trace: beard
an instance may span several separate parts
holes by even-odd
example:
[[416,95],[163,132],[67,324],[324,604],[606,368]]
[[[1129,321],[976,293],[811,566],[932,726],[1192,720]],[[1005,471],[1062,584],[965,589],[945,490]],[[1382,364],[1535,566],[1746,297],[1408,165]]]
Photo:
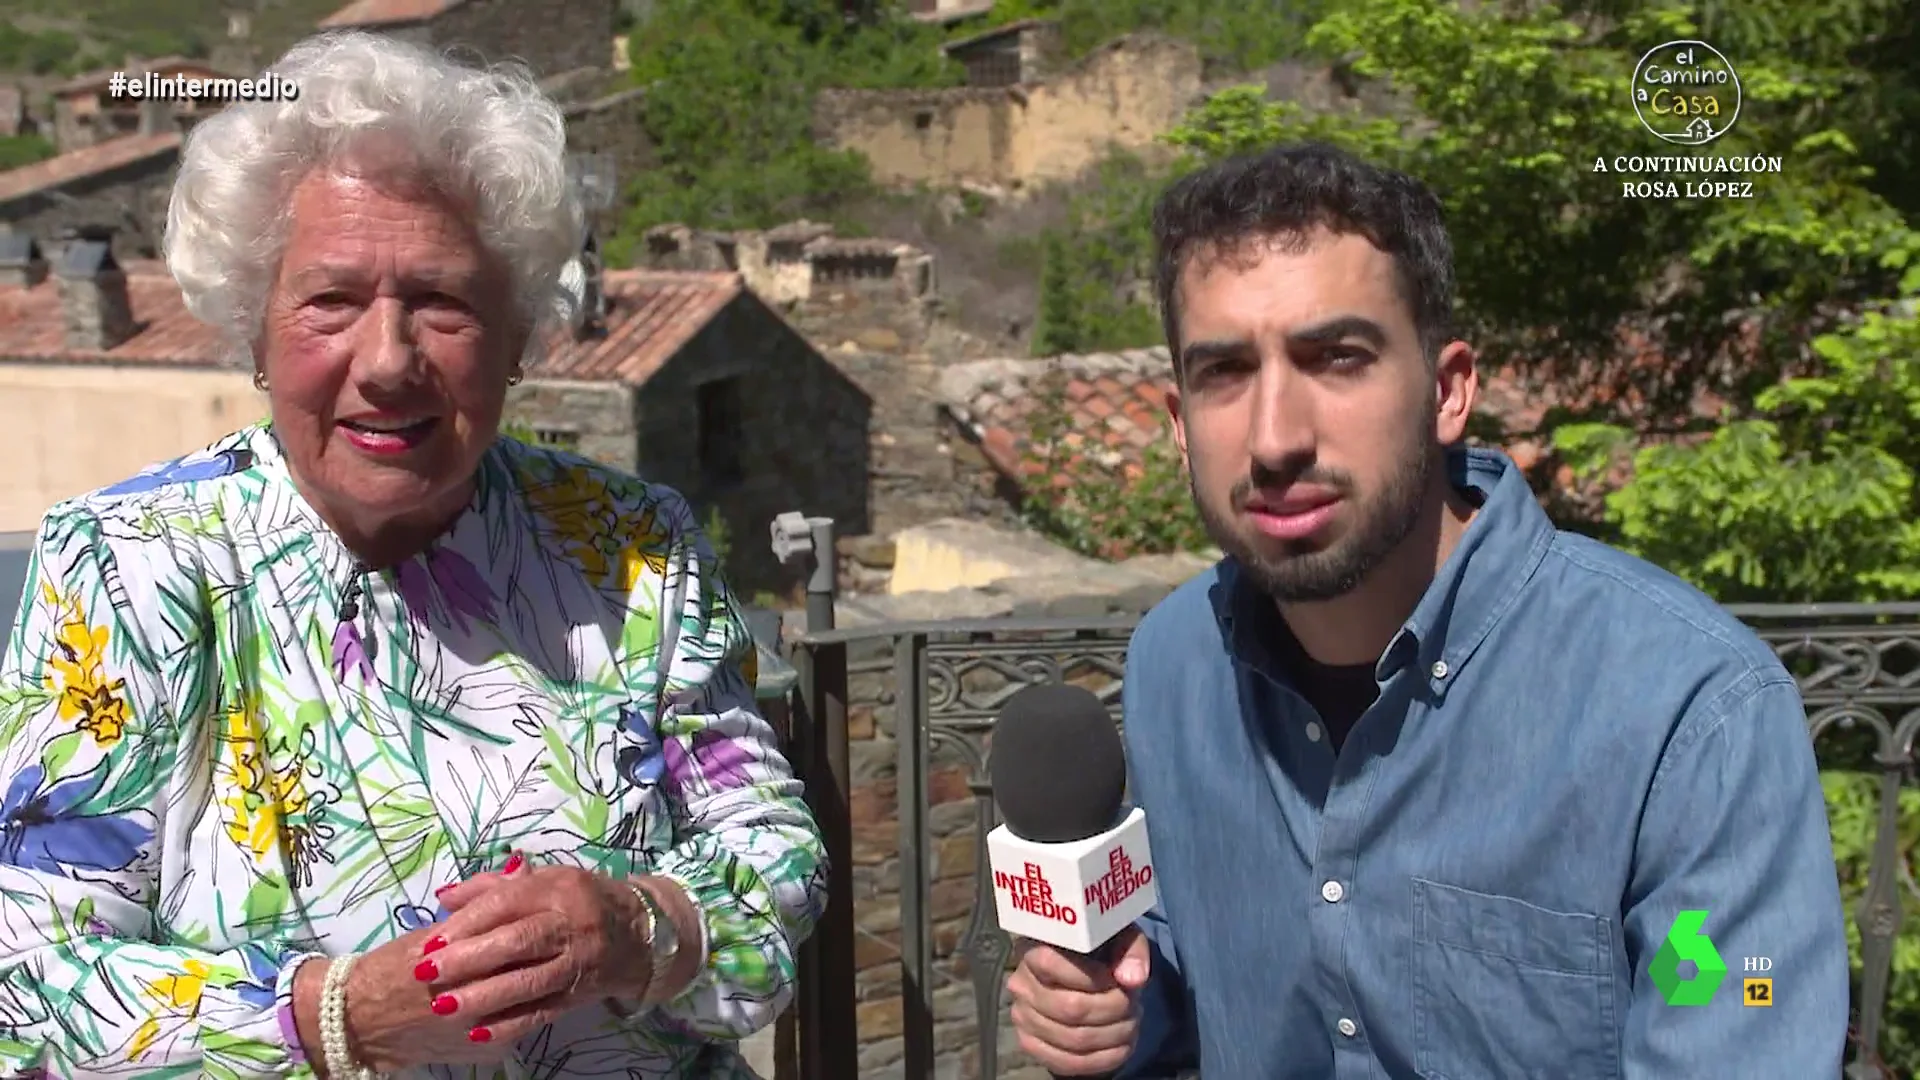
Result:
[[[1189,481],[1202,522],[1214,544],[1237,562],[1257,588],[1281,602],[1326,601],[1351,593],[1404,542],[1418,525],[1435,461],[1430,448],[1416,443],[1408,448],[1375,494],[1358,493],[1351,474],[1307,465],[1291,470],[1268,470],[1256,465],[1252,475],[1235,483],[1222,507],[1202,497],[1189,469]],[[1310,482],[1337,492],[1355,518],[1352,530],[1324,547],[1311,539],[1279,541],[1255,533],[1241,515],[1254,490],[1282,488],[1296,482]]]

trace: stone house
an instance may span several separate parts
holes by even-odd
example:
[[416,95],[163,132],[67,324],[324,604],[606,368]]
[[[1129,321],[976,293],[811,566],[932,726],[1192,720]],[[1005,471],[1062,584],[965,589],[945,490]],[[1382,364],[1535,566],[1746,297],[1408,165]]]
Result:
[[196,121],[218,110],[223,103],[213,99],[169,100],[116,97],[109,93],[110,76],[121,71],[136,77],[145,72],[162,79],[181,78],[207,79],[236,77],[234,72],[222,71],[202,61],[176,56],[133,62],[79,76],[53,89],[53,139],[59,152],[78,150],[133,134],[153,134],[171,130],[185,131]]
[[125,135],[0,174],[0,225],[34,237],[52,237],[72,226],[113,229],[116,258],[124,259],[158,258],[168,202],[184,136],[175,128],[144,134]]
[[[1006,501],[978,487],[973,474],[957,475],[949,438],[940,429],[935,386],[943,360],[959,351],[939,317],[941,306],[934,256],[911,244],[880,238],[840,238],[824,225],[800,221],[761,231],[719,232],[665,224],[647,232],[634,258],[653,268],[738,273],[749,289],[809,339],[868,394],[873,403],[870,449],[871,533],[881,538],[907,527],[947,517],[1005,519]],[[872,545],[848,544],[848,560]],[[843,525],[838,532],[849,539],[858,535]]]
[[1035,25],[1001,29],[949,48],[968,67],[970,86],[933,90],[827,90],[816,97],[814,135],[823,145],[863,153],[880,183],[905,188],[923,184],[939,188],[969,186],[1013,194],[1080,177],[1115,149],[1144,154],[1165,152],[1158,140],[1181,120],[1204,92],[1202,57],[1192,44],[1153,35],[1125,36],[1072,63],[1050,67],[1046,28]]
[[864,533],[870,528],[868,435],[873,405],[869,395],[756,295],[735,272],[607,270],[602,289],[606,305],[601,329],[580,329],[556,338],[506,403],[508,420],[531,428],[535,441],[572,450],[672,486],[705,510],[718,511],[730,536],[729,573],[742,590],[780,590],[792,580],[771,554],[768,529],[774,516],[791,510],[835,518],[843,535]]
[[619,0],[354,0],[318,23],[320,30],[360,29],[380,32],[438,48],[457,46],[473,49],[488,61],[520,60],[539,76],[546,77],[584,68],[603,68],[612,66],[614,27]]
[[[508,400],[507,419],[544,443],[570,449],[677,487],[705,512],[717,511],[732,538],[729,569],[742,591],[779,590],[789,579],[768,550],[771,517],[789,510],[834,516],[848,533],[866,529],[869,402],[865,394],[752,294],[735,274],[614,270],[601,284],[605,310],[589,329],[559,334]],[[50,252],[27,235],[0,233],[0,457],[19,465],[0,478],[0,531],[33,529],[46,507],[200,446],[265,415],[265,398],[251,386],[250,372],[224,364],[216,334],[186,311],[178,286],[159,263],[121,260],[105,231],[89,231]]]

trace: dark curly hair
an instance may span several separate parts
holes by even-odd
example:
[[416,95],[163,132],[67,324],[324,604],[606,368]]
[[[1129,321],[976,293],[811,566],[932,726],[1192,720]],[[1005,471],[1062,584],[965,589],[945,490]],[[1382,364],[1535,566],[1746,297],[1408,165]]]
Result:
[[1178,180],[1158,198],[1151,223],[1156,253],[1156,291],[1168,344],[1179,371],[1178,286],[1182,270],[1194,258],[1233,257],[1253,242],[1299,242],[1318,226],[1339,234],[1360,234],[1395,260],[1400,287],[1412,313],[1421,346],[1431,364],[1451,336],[1454,293],[1452,249],[1439,200],[1425,184],[1403,173],[1372,164],[1327,143],[1286,144],[1220,161]]

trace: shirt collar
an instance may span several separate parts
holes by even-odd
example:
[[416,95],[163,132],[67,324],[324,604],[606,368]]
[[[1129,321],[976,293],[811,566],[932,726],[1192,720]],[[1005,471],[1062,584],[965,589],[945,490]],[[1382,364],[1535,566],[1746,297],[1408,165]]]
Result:
[[[1458,448],[1448,451],[1446,465],[1452,485],[1479,503],[1478,511],[1423,596],[1379,659],[1375,674],[1383,683],[1404,667],[1418,665],[1436,696],[1442,696],[1501,618],[1510,610],[1547,551],[1556,532],[1520,469],[1500,451],[1475,448]],[[1272,635],[1280,620],[1274,603],[1245,579],[1231,557],[1221,564],[1217,587],[1212,590],[1216,616],[1238,660],[1271,672],[1274,658]]]

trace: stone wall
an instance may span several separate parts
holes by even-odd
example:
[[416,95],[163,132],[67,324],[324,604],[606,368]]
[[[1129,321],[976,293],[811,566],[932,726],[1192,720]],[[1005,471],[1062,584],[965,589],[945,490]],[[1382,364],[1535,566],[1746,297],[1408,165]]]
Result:
[[630,473],[637,471],[638,459],[633,389],[619,383],[531,379],[509,390],[502,418],[504,425],[522,425],[533,430],[534,442],[576,453]]
[[829,226],[800,220],[770,230],[729,232],[695,229],[682,225],[661,225],[646,232],[638,258],[641,265],[656,269],[740,272],[748,287],[808,337],[830,343],[849,341],[876,351],[913,350],[925,343],[939,309],[934,257],[911,245],[884,239],[835,238]]
[[864,153],[882,184],[948,187],[969,184],[1014,191],[1079,177],[1115,147],[1149,153],[1203,93],[1203,66],[1197,50],[1187,43],[1143,35],[1118,40],[1044,80],[1009,87],[948,89],[934,91],[832,90],[818,96],[814,133],[823,144]]
[[120,261],[158,258],[178,156],[177,148],[116,169],[72,180],[60,186],[57,193],[43,190],[0,203],[0,222],[44,240],[52,238],[68,227],[100,227],[114,230],[113,253]]
[[[850,648],[849,707],[858,1010],[862,1080],[904,1080],[901,996],[896,714],[896,685],[890,641],[874,640]],[[933,1008],[938,1080],[978,1080],[979,1070],[974,982],[961,944],[977,904],[992,904],[976,880],[986,779],[944,740],[931,748],[928,781],[931,843],[928,848],[929,908],[934,943]],[[1209,565],[1205,559],[1175,555],[1111,565],[1087,561],[1070,571],[1008,580],[980,589],[843,600],[836,615],[841,627],[927,619],[1010,616],[1078,617],[1143,613],[1173,588]],[[1020,1080],[1046,1080],[1047,1074],[1018,1051],[1001,998],[998,1077]],[[972,699],[987,696],[1005,684],[1005,677],[987,666],[943,657],[961,678],[961,693]],[[1111,683],[1114,674],[1094,664],[1068,668],[1069,679],[1097,690]]]
[[487,61],[517,60],[528,64],[538,75],[549,76],[577,69],[608,67],[613,61],[613,29],[618,0],[468,0],[426,23],[424,31],[414,31],[438,47],[457,45],[475,48]]

